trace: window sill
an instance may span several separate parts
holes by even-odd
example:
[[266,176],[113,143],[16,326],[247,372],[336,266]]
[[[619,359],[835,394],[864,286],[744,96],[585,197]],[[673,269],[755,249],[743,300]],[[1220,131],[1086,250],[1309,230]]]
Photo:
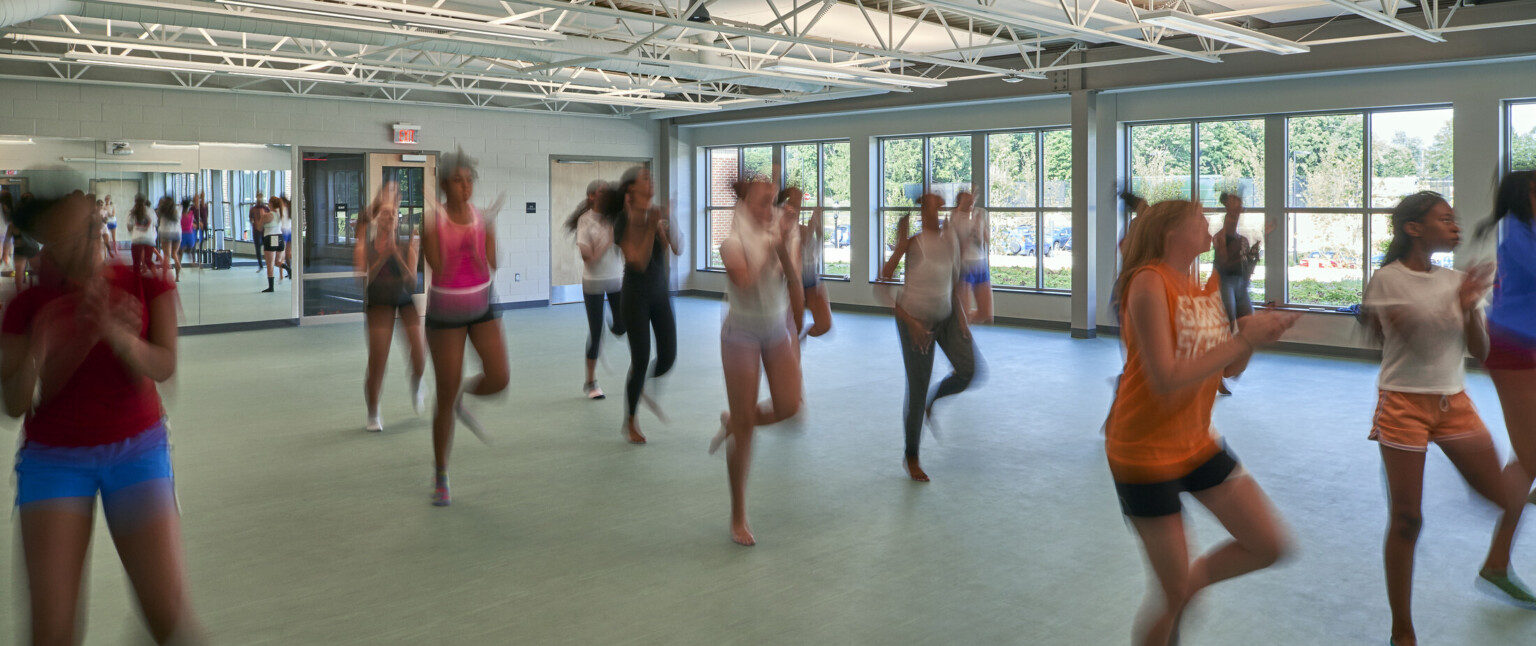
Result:
[[851,283],[851,277],[839,275],[826,275],[824,274],[820,276],[820,280],[824,282],[832,282]]
[[1306,313],[1307,314],[1316,314],[1355,317],[1356,313],[1345,311],[1339,311],[1337,306],[1284,305],[1267,306],[1255,305],[1254,310],[1265,309],[1271,309],[1277,311]]
[[993,284],[991,289],[995,292],[1000,292],[1012,294],[1027,294],[1038,295],[1061,296],[1071,297],[1072,293],[1071,290],[1041,289],[1016,286],[1009,286]]
[[716,273],[722,274],[726,273],[726,270],[722,268],[712,268],[707,267],[703,268],[697,268],[695,271],[699,272]]

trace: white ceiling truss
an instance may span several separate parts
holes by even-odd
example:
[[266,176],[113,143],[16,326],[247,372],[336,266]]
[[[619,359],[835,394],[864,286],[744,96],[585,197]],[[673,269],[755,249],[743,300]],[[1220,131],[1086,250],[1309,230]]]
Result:
[[[1536,24],[1536,19],[1483,24],[1456,18],[1466,0],[1061,0],[8,0],[0,5],[0,76],[257,93],[324,96],[363,100],[625,117],[637,114],[670,115],[892,92],[931,91],[952,82],[982,79],[1043,83],[1049,73],[1089,67],[1181,59],[1219,63],[1227,56],[1299,53],[1333,43],[1405,36],[1438,44],[1451,32]],[[1327,24],[1338,20],[1376,23],[1358,35],[1314,40],[1315,28],[1290,41],[1261,31],[1292,23]],[[1118,47],[1136,54],[1095,60],[1069,54],[1100,47]]]

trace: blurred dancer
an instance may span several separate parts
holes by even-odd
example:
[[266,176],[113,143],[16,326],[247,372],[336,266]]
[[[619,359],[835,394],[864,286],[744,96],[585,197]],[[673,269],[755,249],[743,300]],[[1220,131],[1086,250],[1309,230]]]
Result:
[[[618,185],[605,196],[603,212],[613,219],[614,235],[625,259],[620,302],[631,354],[631,363],[626,385],[626,408],[622,432],[630,443],[643,444],[647,441],[636,421],[637,408],[642,399],[664,421],[660,408],[644,391],[648,371],[654,377],[665,376],[676,360],[676,324],[671,302],[667,254],[680,254],[681,249],[665,209],[652,205],[654,186],[649,171],[643,167],[634,167],[625,172]],[[649,371],[651,338],[654,331],[656,345],[656,361]]]
[[132,265],[136,271],[154,270],[155,265],[156,241],[156,223],[144,196],[137,196],[129,215],[129,227]]
[[106,225],[106,229],[105,233],[110,239],[109,247],[110,251],[109,255],[115,257],[118,252],[118,243],[116,233],[118,226],[118,219],[115,206],[111,194],[104,196],[104,221]]
[[947,226],[952,227],[961,252],[961,266],[963,285],[959,293],[962,306],[969,321],[976,323],[991,323],[993,319],[993,302],[990,279],[989,261],[990,227],[986,210],[974,206],[974,195],[967,190],[956,195],[956,205],[948,220]]
[[[940,230],[938,213],[943,201],[938,195],[926,194],[919,199],[922,231],[909,236],[909,222],[905,216],[899,221],[895,248],[879,274],[882,281],[892,281],[898,264],[905,256],[905,286],[894,308],[907,379],[907,387],[904,414],[905,450],[904,467],[912,480],[922,482],[930,480],[919,464],[919,446],[922,426],[938,399],[963,392],[970,384],[977,371],[977,352],[958,296],[963,287],[958,244],[952,233]],[[929,388],[934,357],[933,347],[935,343],[943,350],[953,369],[930,394]]]
[[[460,151],[444,156],[438,164],[438,185],[447,202],[437,207],[425,224],[423,239],[426,260],[433,274],[424,321],[436,379],[437,394],[433,424],[433,437],[436,477],[432,504],[445,507],[451,502],[447,470],[453,439],[455,415],[483,441],[490,441],[482,424],[464,407],[463,394],[485,397],[502,392],[509,382],[508,358],[499,322],[490,304],[493,271],[496,266],[496,242],[493,230],[470,200],[478,177],[474,160]],[[482,374],[464,380],[463,362],[466,339],[481,361]],[[491,210],[493,217],[500,204]]]
[[[1264,312],[1241,319],[1241,331],[1234,336],[1223,311],[1215,275],[1203,289],[1192,272],[1195,259],[1212,246],[1207,222],[1196,203],[1178,200],[1154,204],[1140,213],[1127,238],[1119,282],[1126,361],[1106,427],[1106,453],[1121,506],[1140,538],[1159,591],[1146,597],[1132,644],[1156,646],[1169,645],[1184,607],[1206,586],[1274,564],[1288,549],[1281,523],[1261,488],[1242,468],[1211,427],[1211,412],[1219,378],[1243,372],[1256,346],[1275,342],[1299,315]],[[1181,492],[1189,492],[1227,528],[1233,538],[1190,562],[1180,499]]]
[[[825,286],[821,281],[824,241],[822,211],[819,207],[813,210],[809,220],[804,224],[799,223],[802,209],[803,193],[800,188],[784,188],[776,198],[776,205],[784,211],[784,216],[798,232],[798,241],[792,248],[792,256],[798,256],[796,264],[799,268],[801,298],[793,301],[791,317],[797,334],[803,331],[806,336],[820,337],[830,330],[832,325],[832,316]],[[812,326],[808,329],[804,328],[804,314],[808,309],[812,315]],[[797,291],[793,285],[791,291]]]
[[158,246],[160,253],[161,271],[169,278],[174,270],[175,282],[179,282],[180,265],[179,252],[181,240],[181,217],[174,198],[169,195],[161,196],[156,206],[156,222]]
[[1514,456],[1506,470],[1511,493],[1536,505],[1536,494],[1531,493],[1533,479],[1536,475],[1536,213],[1536,171],[1510,172],[1499,184],[1493,218],[1481,227],[1480,237],[1499,229],[1500,233],[1497,250],[1497,274],[1487,315],[1490,346],[1485,364],[1499,395]]
[[366,431],[381,432],[383,428],[379,412],[379,397],[389,356],[390,344],[398,317],[409,353],[411,371],[409,380],[411,403],[418,416],[424,405],[424,393],[421,387],[425,366],[425,344],[421,321],[413,299],[420,245],[413,231],[402,246],[398,222],[398,183],[387,181],[362,222],[354,252],[354,262],[364,281],[365,324],[367,337],[368,359],[365,377],[365,404],[367,408]]
[[99,493],[109,530],[151,636],[158,643],[194,643],[198,632],[188,602],[183,571],[179,519],[163,408],[154,384],[171,378],[177,365],[177,318],[174,286],[157,275],[105,263],[99,248],[100,216],[85,198],[75,195],[59,200],[30,200],[17,211],[16,226],[45,245],[42,258],[48,270],[38,286],[22,291],[6,308],[0,331],[0,381],[7,415],[24,417],[23,440],[16,459],[17,505],[30,602],[30,631],[33,644],[73,644],[83,637],[83,617],[77,617],[94,521],[95,503]]
[[625,259],[614,239],[614,223],[617,213],[604,215],[597,210],[609,188],[604,180],[593,180],[587,187],[586,196],[565,223],[566,230],[575,235],[579,253],[583,262],[582,284],[589,334],[585,355],[585,377],[583,392],[590,399],[602,399],[606,396],[596,382],[595,371],[603,333],[603,300],[607,299],[613,321],[611,331],[619,337],[625,334],[624,320],[621,314],[621,292]]
[[[709,447],[713,454],[722,442],[727,443],[727,464],[731,503],[731,535],[733,542],[749,546],[755,544],[745,509],[746,482],[751,460],[751,446],[754,427],[776,423],[797,414],[802,398],[802,384],[798,357],[786,319],[799,282],[797,271],[783,227],[775,219],[773,186],[765,182],[746,182],[729,237],[721,243],[720,254],[728,275],[727,293],[728,311],[722,323],[721,344],[729,411],[722,414],[722,428]],[[766,373],[771,399],[758,403],[760,375]]]
[[1390,522],[1383,549],[1388,599],[1392,612],[1391,642],[1397,646],[1417,645],[1411,612],[1412,586],[1415,547],[1420,526],[1424,463],[1429,442],[1436,442],[1477,492],[1505,510],[1481,573],[1481,581],[1498,583],[1498,589],[1515,601],[1536,606],[1536,600],[1509,572],[1510,550],[1524,496],[1509,494],[1492,439],[1465,391],[1465,354],[1481,359],[1487,355],[1488,339],[1479,303],[1489,287],[1490,267],[1478,267],[1467,273],[1434,266],[1431,254],[1451,251],[1459,244],[1460,230],[1453,210],[1439,194],[1425,191],[1404,198],[1392,213],[1393,236],[1379,269],[1375,271],[1362,301],[1363,320],[1382,343],[1383,355],[1378,387],[1380,392],[1369,438],[1379,442],[1389,490]]
[[281,252],[279,265],[288,279],[292,280],[291,265],[291,260],[293,248],[293,217],[291,203],[285,195],[272,198],[280,205],[279,214],[279,226],[283,247]]
[[[265,242],[263,238],[266,222],[272,213],[262,193],[258,192],[255,201],[248,212],[248,219],[253,247],[257,262],[257,273],[260,273],[265,265]],[[270,271],[267,276],[271,277]]]
[[[1219,274],[1219,287],[1229,322],[1235,325],[1236,319],[1253,314],[1250,292],[1251,276],[1261,252],[1260,247],[1238,232],[1237,228],[1243,211],[1243,204],[1240,196],[1223,192],[1218,199],[1226,209],[1223,226],[1213,240],[1214,256],[1214,271]],[[1231,394],[1224,378],[1218,388],[1218,392],[1225,395]]]
[[183,256],[191,256],[194,268],[197,264],[196,248],[198,243],[197,214],[197,204],[195,199],[187,198],[182,201],[182,208],[183,212],[180,221],[180,244],[176,261],[177,272],[178,276],[182,267]]

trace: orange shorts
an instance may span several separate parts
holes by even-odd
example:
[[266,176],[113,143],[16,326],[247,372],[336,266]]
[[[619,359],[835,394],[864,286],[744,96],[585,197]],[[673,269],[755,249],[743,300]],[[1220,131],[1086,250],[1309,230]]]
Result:
[[1389,447],[1413,451],[1426,451],[1429,443],[1472,438],[1480,436],[1491,439],[1485,425],[1465,392],[1448,395],[1409,393],[1381,390],[1369,438]]

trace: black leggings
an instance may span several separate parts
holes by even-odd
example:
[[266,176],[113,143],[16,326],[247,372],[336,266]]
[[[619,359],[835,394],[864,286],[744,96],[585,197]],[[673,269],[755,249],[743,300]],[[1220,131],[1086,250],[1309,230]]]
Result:
[[[933,337],[928,348],[922,350],[914,349],[909,329],[900,319],[896,319],[907,378],[907,392],[904,407],[905,455],[917,458],[925,409],[941,398],[960,393],[970,386],[978,370],[979,357],[973,340],[966,337],[957,317],[964,315],[955,312],[932,328]],[[942,349],[954,369],[930,394],[930,382],[936,349]]]
[[[589,338],[586,348],[586,360],[597,360],[602,334],[603,317],[602,308],[604,294],[584,294],[584,300],[589,328]],[[619,336],[624,336],[626,328],[620,306],[621,298],[620,292],[608,292],[606,297],[613,315],[612,333]]]
[[672,367],[676,358],[676,325],[669,294],[664,291],[646,289],[626,279],[620,299],[622,322],[626,330],[631,353],[631,364],[626,386],[626,411],[629,416],[635,415],[644,386],[650,355],[651,331],[656,335],[657,357],[652,376],[659,377],[665,375]]

